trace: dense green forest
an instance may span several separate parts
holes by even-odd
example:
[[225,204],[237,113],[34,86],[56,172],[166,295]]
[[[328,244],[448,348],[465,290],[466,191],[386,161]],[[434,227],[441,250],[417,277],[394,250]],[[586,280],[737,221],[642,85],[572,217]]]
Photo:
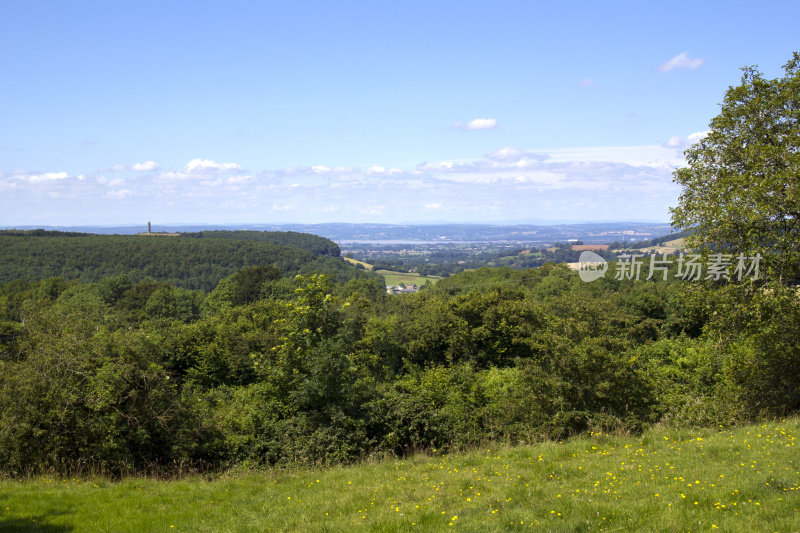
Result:
[[210,230],[198,232],[180,233],[180,237],[212,239],[229,239],[266,242],[279,245],[292,246],[319,255],[336,257],[340,255],[340,251],[338,245],[330,239],[311,234],[291,231],[257,231],[239,230],[235,231],[225,230]]
[[201,469],[246,465],[351,461],[376,453],[402,453],[421,448],[458,448],[493,440],[517,443],[564,437],[598,427],[635,431],[652,424],[733,424],[762,416],[796,411],[800,405],[800,304],[793,289],[742,284],[694,284],[678,278],[646,282],[608,277],[586,284],[564,266],[550,265],[531,270],[485,269],[454,275],[419,293],[388,297],[380,280],[361,278],[339,283],[322,274],[284,278],[272,267],[247,267],[222,280],[210,294],[150,281],[135,282],[123,275],[88,283],[52,278],[35,282],[9,281],[0,291],[0,470],[15,473],[93,463],[112,473],[191,465]]
[[108,276],[125,275],[134,282],[150,279],[188,289],[213,290],[220,280],[247,266],[258,265],[274,265],[285,275],[316,272],[327,272],[342,281],[367,274],[358,272],[339,258],[339,248],[334,242],[318,236],[293,232],[213,231],[182,234],[174,237],[155,234],[138,236],[100,235],[38,230],[26,231],[0,230],[0,283],[21,280],[32,282],[51,277],[96,282]]

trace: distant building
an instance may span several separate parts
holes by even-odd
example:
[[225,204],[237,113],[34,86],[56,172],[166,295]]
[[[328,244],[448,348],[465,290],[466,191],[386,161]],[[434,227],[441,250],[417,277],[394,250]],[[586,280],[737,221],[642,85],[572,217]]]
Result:
[[415,285],[411,284],[404,287],[402,286],[387,286],[386,290],[388,294],[397,294],[410,293],[419,291],[419,287]]

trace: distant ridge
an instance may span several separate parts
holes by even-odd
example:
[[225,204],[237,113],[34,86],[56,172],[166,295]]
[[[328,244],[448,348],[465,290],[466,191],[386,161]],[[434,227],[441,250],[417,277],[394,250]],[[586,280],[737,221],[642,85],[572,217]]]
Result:
[[[315,234],[337,242],[358,240],[379,241],[399,240],[414,241],[458,242],[471,241],[482,242],[503,241],[535,244],[565,242],[572,239],[582,241],[588,244],[609,243],[616,241],[649,240],[670,234],[672,227],[665,223],[623,222],[589,222],[585,223],[540,225],[528,224],[466,224],[462,223],[420,224],[329,223],[315,224],[299,224],[183,225],[153,225],[151,231],[163,233],[201,233],[217,231],[289,232]],[[82,226],[70,227],[64,226],[42,227],[46,229],[84,233],[129,235],[140,233],[147,229],[145,225],[133,226]],[[40,227],[22,226],[16,229],[36,229]]]
[[134,282],[150,279],[189,289],[212,290],[220,280],[247,266],[273,265],[285,276],[314,272],[325,272],[341,282],[368,274],[341,260],[339,246],[329,239],[315,235],[293,232],[215,231],[181,233],[169,238],[159,238],[170,234],[155,232],[143,235],[116,235],[40,230],[0,230],[0,284],[17,280],[32,282],[52,277],[95,283],[106,277],[124,275]]

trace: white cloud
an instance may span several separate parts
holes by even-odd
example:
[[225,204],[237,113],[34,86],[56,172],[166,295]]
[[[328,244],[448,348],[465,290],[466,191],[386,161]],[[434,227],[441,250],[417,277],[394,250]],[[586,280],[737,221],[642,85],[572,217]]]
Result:
[[691,133],[686,139],[680,136],[671,136],[662,146],[666,148],[676,149],[681,151],[696,143],[705,137],[711,132],[709,130]]
[[711,133],[710,129],[705,131],[695,132],[689,135],[687,139],[690,144],[693,144],[701,140]]
[[17,179],[32,183],[49,182],[67,179],[71,176],[66,172],[50,172],[46,173],[17,175]]
[[210,170],[239,170],[243,167],[235,163],[218,163],[212,160],[195,158],[186,165],[186,171],[188,172]]
[[517,166],[523,166],[532,161],[541,161],[547,159],[549,156],[545,153],[520,150],[512,147],[505,147],[484,155],[486,158],[492,161],[503,163],[514,164]]
[[419,164],[417,168],[422,171],[448,170],[455,167],[456,163],[449,161],[441,161],[439,162],[426,162]]
[[246,209],[250,207],[246,202],[243,202],[230,200],[220,203],[218,207],[221,209],[240,209],[238,210]]
[[162,180],[168,181],[175,180],[183,180],[188,178],[189,176],[188,174],[181,172],[171,171],[167,171],[161,173],[159,177]]
[[295,178],[299,176],[306,177],[332,177],[346,175],[354,173],[362,173],[357,169],[346,167],[331,167],[324,165],[314,165],[310,166],[305,166],[273,170],[268,173],[270,177],[275,177],[279,178],[286,177],[291,177]]
[[231,176],[227,178],[226,183],[233,185],[234,184],[242,184],[247,182],[252,181],[253,177],[249,175],[242,175],[240,176]]
[[616,163],[634,166],[641,166],[663,168],[673,168],[684,163],[682,155],[678,154],[673,150],[663,146],[653,145],[635,146],[588,147],[572,148],[546,149],[540,152],[547,153],[548,161],[557,162],[571,161],[576,162],[597,162]]
[[[218,163],[212,160],[196,158],[190,161],[182,171],[169,170],[160,173],[157,178],[157,181],[164,182],[170,182],[190,180],[204,180],[203,182],[211,185],[221,183],[219,174],[239,174],[243,172],[242,167],[235,163]],[[155,162],[147,162],[142,164],[145,165]]]
[[360,209],[359,211],[361,214],[373,216],[374,215],[379,215],[383,213],[386,207],[382,205],[375,205]]
[[[131,168],[135,171],[149,171],[157,169],[160,166],[157,162],[150,160],[140,163],[133,164]],[[200,161],[198,160],[192,160],[195,161]]]
[[505,147],[486,154],[486,158],[497,161],[518,161],[524,156],[524,152],[518,149],[511,147]]
[[476,118],[469,122],[464,128],[471,131],[478,130],[495,129],[499,126],[495,118]]
[[[71,208],[72,225],[78,221],[116,223],[135,218],[146,208],[149,216],[183,222],[211,222],[222,207],[229,212],[218,222],[321,221],[439,221],[445,212],[454,221],[490,221],[541,218],[582,218],[573,210],[588,206],[597,206],[590,219],[667,218],[666,207],[675,204],[679,190],[670,177],[673,168],[684,163],[678,145],[702,137],[703,131],[669,140],[664,146],[592,147],[528,150],[508,145],[472,159],[445,159],[426,162],[403,170],[379,164],[356,168],[321,165],[247,172],[237,165],[197,159],[182,168],[136,173],[131,165],[126,167],[127,174],[106,176],[91,172],[85,180],[65,172],[28,172],[0,173],[0,214],[21,224],[35,216],[26,212],[33,201],[43,202],[38,212],[64,212]],[[81,209],[73,207],[59,198],[80,198]]]
[[105,198],[114,199],[123,199],[131,195],[133,192],[127,189],[120,190],[112,191],[107,192],[104,196]]
[[464,125],[462,121],[455,122],[452,127],[456,129],[461,129],[469,131],[493,129],[497,129],[498,125],[497,120],[493,118],[476,118]]
[[587,78],[580,81],[579,84],[582,87],[589,87],[595,84],[595,81],[591,78]]
[[701,66],[704,62],[704,60],[699,58],[691,58],[688,56],[688,52],[683,52],[673,57],[659,67],[659,70],[663,72],[667,72],[674,69],[679,68],[695,69]]
[[[684,162],[676,150],[657,146],[635,147],[598,147],[529,151],[506,147],[476,160],[431,162],[418,166],[418,171],[437,193],[436,203],[451,206],[449,212],[466,216],[466,212],[475,212],[478,219],[491,217],[491,204],[500,206],[497,216],[506,220],[530,217],[557,218],[556,211],[566,215],[581,205],[597,205],[596,211],[590,219],[607,219],[637,218],[641,219],[666,218],[666,208],[675,203],[677,190],[672,180],[672,170]],[[419,213],[433,212],[428,205],[421,204],[426,208]],[[580,213],[570,216],[580,220]]]

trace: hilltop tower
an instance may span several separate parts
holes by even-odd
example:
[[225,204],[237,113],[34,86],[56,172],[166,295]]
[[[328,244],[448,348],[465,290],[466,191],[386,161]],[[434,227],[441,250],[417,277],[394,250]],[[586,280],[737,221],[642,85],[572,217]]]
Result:
[[147,226],[147,230],[148,234],[151,233],[151,223],[152,222],[148,221]]

